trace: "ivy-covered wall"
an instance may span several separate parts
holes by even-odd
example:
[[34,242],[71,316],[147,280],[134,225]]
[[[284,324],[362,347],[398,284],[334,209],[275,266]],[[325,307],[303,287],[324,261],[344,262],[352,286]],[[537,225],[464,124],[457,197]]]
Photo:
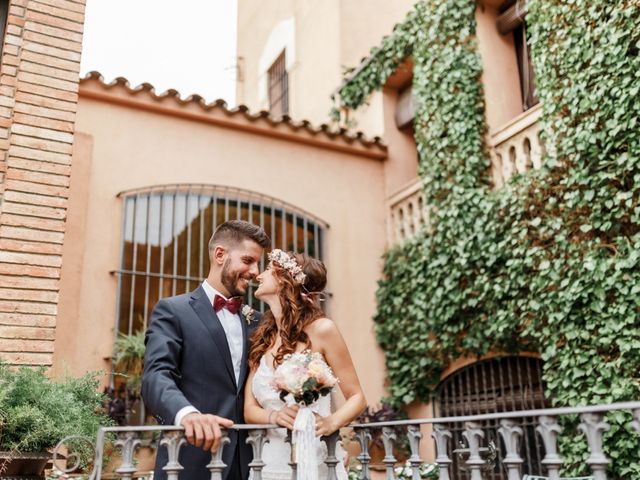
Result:
[[[557,405],[595,404],[640,398],[640,95],[640,1],[631,0],[529,0],[527,22],[532,48],[538,95],[543,105],[541,128],[548,152],[542,169],[515,177],[499,191],[490,188],[489,159],[483,140],[485,136],[480,61],[475,42],[475,0],[423,0],[373,53],[373,60],[341,89],[341,106],[354,109],[379,87],[408,54],[414,59],[413,92],[419,104],[414,127],[426,197],[432,209],[432,228],[386,253],[383,279],[379,282],[376,336],[385,352],[391,398],[397,405],[430,398],[444,368],[458,357],[499,352],[538,351],[542,357],[548,397]],[[637,436],[628,429],[628,414],[609,415],[612,426],[606,437],[605,450],[612,460],[611,473],[616,478],[640,478]],[[569,463],[565,473],[579,473],[584,467],[585,443],[571,438],[572,422],[567,422],[562,451]]]

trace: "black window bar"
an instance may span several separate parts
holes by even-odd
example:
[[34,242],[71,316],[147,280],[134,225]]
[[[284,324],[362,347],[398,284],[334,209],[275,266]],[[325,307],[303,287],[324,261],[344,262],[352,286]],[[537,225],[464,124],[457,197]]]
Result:
[[289,114],[288,81],[288,73],[286,69],[286,58],[284,50],[274,62],[268,71],[268,83],[269,105],[269,110],[272,115],[278,117]]
[[[544,386],[542,378],[542,361],[536,358],[519,356],[512,356],[480,361],[458,370],[443,381],[438,389],[434,403],[435,415],[439,417],[446,417],[504,412],[548,408],[544,393]],[[521,455],[524,460],[522,471],[532,475],[542,475],[544,451],[535,430],[536,425],[535,418],[522,418],[517,421],[524,431],[522,439]],[[496,462],[494,468],[484,473],[486,480],[507,480],[507,475],[502,465],[505,450],[498,433],[499,424],[497,420],[490,420],[481,423],[485,436],[484,445],[494,444],[500,461]],[[469,480],[470,476],[464,465],[465,456],[451,453],[451,480]],[[463,436],[464,424],[451,424],[447,426],[453,434],[451,445],[452,450],[468,447]]]
[[[115,336],[121,334],[130,335],[146,330],[153,308],[159,299],[195,290],[209,273],[208,242],[216,227],[227,220],[238,219],[245,220],[262,226],[271,239],[272,247],[305,253],[323,260],[324,234],[329,225],[314,216],[294,206],[270,197],[241,189],[204,184],[190,185],[178,184],[120,192],[119,196],[123,201],[123,220],[119,269],[110,272],[118,277]],[[145,421],[145,410],[138,398],[129,398],[129,393],[123,390],[124,379],[119,375],[113,375],[111,385],[128,407],[125,422],[135,424]],[[253,296],[256,284],[251,284],[245,302],[263,312],[266,306]],[[265,270],[266,251],[259,268]]]
[[[323,237],[326,223],[293,206],[269,197],[238,189],[205,185],[173,185],[164,187],[125,192],[119,195],[123,200],[123,229],[120,268],[114,271],[119,281],[118,290],[117,331],[128,335],[147,328],[152,309],[159,299],[192,291],[203,281],[209,270],[208,242],[216,227],[227,220],[242,219],[262,226],[271,239],[273,247],[305,253],[322,259]],[[246,302],[262,312],[265,306],[253,296],[256,285],[250,285]],[[266,265],[263,257],[260,268]]]

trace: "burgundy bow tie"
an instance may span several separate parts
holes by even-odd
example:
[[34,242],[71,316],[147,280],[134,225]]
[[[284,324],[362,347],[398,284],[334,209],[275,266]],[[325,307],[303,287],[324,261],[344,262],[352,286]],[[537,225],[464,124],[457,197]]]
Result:
[[237,314],[240,310],[242,298],[238,297],[233,297],[227,300],[223,297],[219,295],[215,295],[213,305],[215,311],[217,312],[225,307],[231,314]]

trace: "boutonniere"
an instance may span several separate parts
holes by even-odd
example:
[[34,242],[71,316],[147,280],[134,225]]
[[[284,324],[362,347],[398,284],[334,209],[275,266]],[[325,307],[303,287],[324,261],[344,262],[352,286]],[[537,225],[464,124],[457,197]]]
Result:
[[242,309],[242,313],[245,318],[245,320],[248,326],[253,320],[254,322],[256,312],[255,311],[252,307],[248,305],[244,305]]

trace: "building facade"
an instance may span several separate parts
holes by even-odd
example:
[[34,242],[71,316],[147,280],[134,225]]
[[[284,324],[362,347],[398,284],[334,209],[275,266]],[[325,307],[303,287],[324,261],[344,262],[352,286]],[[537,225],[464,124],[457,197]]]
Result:
[[[9,363],[52,365],[54,373],[103,369],[109,373],[115,337],[144,329],[156,299],[195,289],[208,270],[205,242],[217,224],[229,218],[242,218],[263,224],[277,247],[298,249],[322,257],[329,269],[327,313],[342,327],[371,404],[384,396],[384,360],[372,334],[376,284],[384,251],[429,223],[417,170],[417,155],[412,130],[411,61],[405,62],[357,118],[358,126],[383,135],[385,141],[326,124],[333,94],[341,84],[343,64],[356,67],[371,48],[403,18],[414,2],[357,5],[353,2],[279,2],[275,5],[240,0],[238,13],[239,101],[248,103],[231,110],[222,102],[206,104],[198,95],[183,99],[174,91],[158,94],[148,83],[134,88],[123,78],[108,82],[96,73],[77,81],[82,35],[83,3],[59,0],[17,1],[10,2],[2,58],[3,170],[0,215],[1,247],[0,352]],[[541,150],[536,127],[538,111],[526,80],[523,16],[517,3],[482,0],[477,7],[477,37],[484,67],[483,81],[496,187],[514,172],[538,166]],[[446,376],[471,362],[462,358]]]
[[308,122],[276,120],[264,114],[250,114],[244,106],[229,110],[222,101],[206,105],[198,95],[183,99],[175,92],[157,93],[147,84],[134,88],[121,78],[109,83],[95,72],[80,82],[67,235],[63,253],[60,310],[54,357],[54,370],[69,368],[79,373],[88,369],[110,370],[114,339],[119,333],[128,334],[145,329],[157,298],[193,291],[208,273],[207,241],[216,225],[227,219],[239,218],[261,224],[272,238],[274,247],[304,251],[322,257],[329,269],[327,313],[337,319],[363,373],[363,381],[372,397],[383,395],[383,358],[370,353],[377,347],[371,334],[376,282],[385,245],[383,175],[386,148],[379,140],[312,127]]

